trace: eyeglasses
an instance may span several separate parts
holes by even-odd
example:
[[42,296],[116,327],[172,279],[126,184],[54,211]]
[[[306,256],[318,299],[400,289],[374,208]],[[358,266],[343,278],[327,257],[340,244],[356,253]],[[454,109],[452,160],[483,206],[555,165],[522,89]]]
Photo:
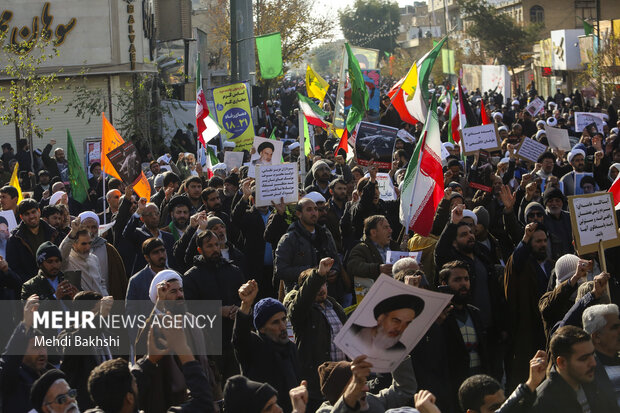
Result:
[[54,404],[63,405],[67,403],[69,398],[75,400],[77,395],[77,390],[75,389],[70,389],[67,393],[58,395],[52,402],[48,402],[44,405],[49,405]]
[[544,213],[540,212],[532,212],[528,214],[528,216],[537,217],[544,217]]

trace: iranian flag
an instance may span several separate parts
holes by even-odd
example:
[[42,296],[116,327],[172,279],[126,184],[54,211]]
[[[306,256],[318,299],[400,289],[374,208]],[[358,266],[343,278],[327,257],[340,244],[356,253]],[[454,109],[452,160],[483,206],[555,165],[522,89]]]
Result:
[[461,131],[468,126],[467,115],[465,99],[465,95],[462,88],[460,78],[457,81],[458,105],[458,123],[459,125],[458,130]]
[[440,202],[444,195],[444,184],[441,160],[441,145],[440,132],[437,113],[437,105],[435,97],[433,97],[426,121],[425,126],[406,171],[401,192],[399,215],[400,222],[409,229],[423,236],[428,236],[431,230],[435,213]]
[[448,124],[448,139],[450,142],[458,144],[460,142],[459,125],[458,108],[457,110],[456,100],[453,94],[449,92],[449,117],[450,121]]
[[196,122],[198,134],[198,141],[206,148],[209,141],[219,134],[220,128],[216,122],[210,117],[205,95],[202,86],[202,82],[200,66],[200,55],[198,52],[196,67]]
[[447,35],[419,60],[413,64],[407,75],[402,81],[398,91],[390,90],[392,104],[398,112],[402,120],[413,124],[420,122],[424,122],[427,117],[427,103],[429,99],[428,83],[433,66],[443,45],[447,39]]
[[328,126],[323,119],[328,114],[321,109],[309,98],[297,93],[299,101],[299,107],[302,111],[308,123],[312,125],[327,128]]
[[608,191],[608,192],[612,193],[614,201],[615,208],[616,210],[620,209],[620,174],[619,174]]
[[207,145],[206,148],[199,144],[197,150],[197,161],[203,166],[203,170],[206,170],[208,179],[212,178],[214,174],[213,168],[219,161],[211,145]]

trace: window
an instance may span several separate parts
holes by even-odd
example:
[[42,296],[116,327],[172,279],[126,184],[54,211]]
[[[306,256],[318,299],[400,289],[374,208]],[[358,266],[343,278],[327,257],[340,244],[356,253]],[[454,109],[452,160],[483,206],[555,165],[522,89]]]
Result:
[[544,21],[544,11],[543,7],[537,5],[530,7],[530,19],[531,23],[543,23]]

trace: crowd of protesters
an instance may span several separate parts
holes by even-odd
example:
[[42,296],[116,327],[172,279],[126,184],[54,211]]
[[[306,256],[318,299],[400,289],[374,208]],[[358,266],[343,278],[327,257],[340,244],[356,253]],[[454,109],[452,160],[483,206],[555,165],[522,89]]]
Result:
[[[443,102],[439,109],[442,139],[449,156],[443,159],[445,191],[428,236],[405,231],[399,220],[399,201],[380,200],[376,166],[361,167],[347,153],[335,153],[340,138],[315,127],[312,153],[306,157],[300,144],[295,92],[306,90],[302,81],[294,81],[281,88],[262,107],[256,134],[284,140],[283,162],[297,162],[309,172],[301,181],[298,203],[255,206],[255,180],[248,177],[248,166],[229,170],[223,162],[223,152],[236,149],[233,141],[221,144],[212,178],[196,159],[194,127],[178,131],[168,152],[153,154],[144,169],[152,189],[150,199],[139,198],[128,184],[102,175],[100,163],[90,164],[89,196],[82,204],[71,196],[66,155],[53,141],[31,155],[27,141],[20,141],[15,154],[10,143],[2,144],[0,207],[13,213],[18,226],[9,233],[7,220],[0,218],[0,293],[4,301],[21,300],[24,305],[3,316],[0,366],[1,408],[3,412],[271,412],[567,412],[620,412],[620,321],[618,308],[620,263],[618,247],[605,249],[607,272],[603,272],[599,254],[576,254],[566,196],[576,193],[575,173],[592,172],[579,183],[583,193],[608,190],[620,171],[619,100],[616,96],[609,107],[592,106],[578,93],[548,97],[541,112],[533,117],[524,108],[538,95],[533,88],[511,100],[491,91],[466,93],[469,126],[481,123],[481,106],[499,129],[502,151],[464,157],[448,135],[449,112]],[[46,300],[93,301],[105,312],[113,300],[124,301],[127,314],[138,312],[135,302],[151,300],[156,318],[160,301],[175,300],[184,313],[184,300],[220,300],[222,332],[221,353],[207,356],[193,350],[210,339],[203,332],[178,329],[127,330],[128,341],[145,343],[146,354],[115,357],[104,347],[80,356],[34,344],[33,312]],[[393,374],[374,374],[365,355],[350,360],[333,342],[356,304],[381,273],[415,287],[453,294],[451,302]],[[397,139],[389,173],[397,190],[423,127],[403,123],[386,95],[382,95],[380,123],[406,130],[411,139]],[[525,138],[547,144],[545,126],[568,129],[572,150],[549,149],[535,163],[519,160],[515,150]],[[603,112],[606,120],[603,130],[575,131],[575,111]],[[386,263],[387,250],[420,251],[420,259],[403,258],[393,264]],[[24,199],[18,203],[18,190],[7,184],[18,160]],[[74,271],[81,274],[80,290],[67,277]],[[332,97],[325,100],[324,109],[333,115]]]

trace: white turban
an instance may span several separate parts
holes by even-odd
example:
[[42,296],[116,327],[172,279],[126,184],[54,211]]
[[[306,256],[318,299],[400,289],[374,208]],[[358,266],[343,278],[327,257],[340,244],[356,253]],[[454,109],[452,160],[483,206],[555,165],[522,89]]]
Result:
[[585,159],[585,152],[581,149],[573,149],[572,151],[568,153],[567,158],[569,163],[572,163],[573,158],[578,155],[582,155]]
[[616,136],[619,132],[619,129],[616,127],[615,127],[610,130],[610,134],[616,134]]
[[571,103],[571,98],[569,97],[565,97],[564,100],[566,103]]
[[227,165],[224,163],[216,163],[212,168],[213,171],[218,170],[225,170],[227,169]]
[[539,139],[541,135],[545,135],[546,133],[547,132],[543,129],[539,130],[538,130],[536,134],[536,139]]
[[78,215],[78,218],[80,218],[80,222],[83,223],[84,223],[86,219],[93,219],[96,221],[97,225],[100,225],[100,221],[99,218],[94,212],[90,211],[85,211]]
[[319,192],[313,191],[304,196],[304,198],[310,199],[316,204],[320,202],[324,203],[326,200]]
[[66,195],[66,193],[62,191],[58,191],[53,194],[52,195],[50,198],[49,205],[56,205],[61,199],[63,195]]
[[545,125],[545,121],[543,120],[538,120],[536,123],[536,125],[537,127],[542,125],[543,126]]
[[550,127],[555,127],[557,124],[557,120],[556,118],[552,116],[547,119],[547,125],[552,126]]
[[510,158],[509,157],[505,157],[501,159],[498,163],[498,165],[503,164],[509,164],[510,160]]
[[495,112],[492,114],[492,118],[494,118],[498,116],[501,118],[499,119],[503,119],[503,114],[500,112]]
[[288,147],[288,149],[292,151],[293,150],[300,147],[300,146],[299,142],[295,142],[291,144]]
[[472,218],[474,222],[474,225],[478,225],[477,224],[478,219],[476,214],[472,211],[467,209],[464,209],[463,212],[463,218]]
[[508,126],[507,128],[504,124],[502,127],[501,125],[498,129],[498,131],[504,131],[508,132],[509,131]]
[[520,102],[519,101],[515,99],[515,100],[512,101],[512,105],[514,106],[515,105],[520,106]]
[[150,299],[154,304],[157,300],[157,285],[163,282],[174,280],[178,280],[182,287],[183,282],[181,277],[175,270],[166,269],[157,273],[152,280],[150,286],[149,291],[149,295]]
[[450,142],[445,142],[441,144],[444,145],[442,146],[448,150],[453,150],[455,145]]

